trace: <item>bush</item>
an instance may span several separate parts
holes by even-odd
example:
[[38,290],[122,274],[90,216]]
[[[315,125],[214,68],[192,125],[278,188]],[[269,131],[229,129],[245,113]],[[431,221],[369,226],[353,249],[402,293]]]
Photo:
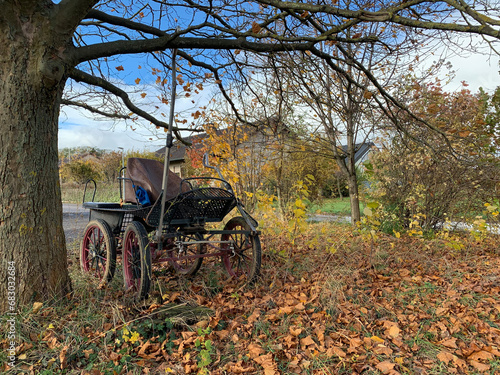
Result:
[[395,213],[404,227],[408,227],[409,222],[416,216],[420,217],[420,225],[424,228],[433,228],[444,222],[447,218],[460,219],[476,216],[482,212],[483,204],[498,196],[493,177],[499,165],[495,159],[479,158],[473,161],[456,159],[437,154],[433,155],[423,146],[406,142],[404,147],[399,141],[393,140],[392,147],[383,150],[373,156],[369,168],[369,173],[371,180],[371,192],[372,198],[378,201]]

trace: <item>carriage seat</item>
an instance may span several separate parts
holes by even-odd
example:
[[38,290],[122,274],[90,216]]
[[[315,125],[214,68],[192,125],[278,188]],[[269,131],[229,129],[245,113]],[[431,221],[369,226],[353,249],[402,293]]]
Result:
[[118,209],[122,207],[119,203],[99,202],[94,202],[88,201],[90,202],[83,202],[82,207],[88,209]]
[[[141,158],[129,158],[127,162],[125,186],[125,195],[124,199],[126,203],[136,203],[136,194],[133,185],[142,187],[147,193],[152,204],[158,199],[161,192],[162,185],[164,164],[160,161]],[[168,200],[177,196],[181,191],[181,185],[182,179],[173,172],[169,171],[167,188],[166,189],[166,199]]]

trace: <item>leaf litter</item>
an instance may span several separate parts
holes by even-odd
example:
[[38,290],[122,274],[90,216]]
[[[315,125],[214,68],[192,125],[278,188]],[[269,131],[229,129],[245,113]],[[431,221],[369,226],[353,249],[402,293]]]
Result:
[[[74,297],[63,308],[37,305],[24,314],[23,341],[16,349],[19,368],[10,370],[5,363],[1,371],[33,373],[49,370],[55,373],[110,374],[295,374],[439,374],[500,373],[500,259],[497,246],[498,238],[493,237],[480,243],[469,243],[466,252],[450,252],[437,241],[402,236],[398,238],[380,235],[373,250],[372,245],[339,225],[335,234],[342,238],[335,254],[308,245],[305,236],[286,248],[267,248],[266,244],[278,242],[263,240],[262,277],[254,287],[244,287],[224,278],[213,263],[208,263],[194,279],[186,280],[170,274],[157,277],[162,289],[142,306],[133,305],[120,291],[101,291],[100,297],[85,302]],[[205,308],[203,313],[185,318],[165,318],[165,311],[177,305],[192,309],[196,306]],[[93,322],[76,323],[85,303],[95,304],[102,314]],[[70,335],[65,326],[79,329]],[[4,350],[9,343],[4,338],[0,343]]]

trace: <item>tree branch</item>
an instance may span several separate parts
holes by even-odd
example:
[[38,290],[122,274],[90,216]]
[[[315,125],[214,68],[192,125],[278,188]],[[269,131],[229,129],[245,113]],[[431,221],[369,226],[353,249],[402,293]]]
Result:
[[81,20],[85,18],[86,15],[100,0],[62,0],[57,4],[55,4],[51,17],[52,24],[57,33],[64,34],[71,34],[76,28]]
[[176,48],[181,49],[191,49],[226,50],[239,49],[257,52],[269,52],[291,50],[309,50],[317,41],[282,43],[278,42],[274,44],[258,42],[251,42],[243,38],[233,39],[214,39],[187,37],[177,37],[182,33],[178,32],[172,34],[153,39],[113,41],[114,42],[102,43],[83,47],[69,51],[70,57],[76,64],[86,61],[104,57],[108,57],[119,54],[127,54],[144,53]]
[[[100,87],[120,98],[127,108],[132,112],[149,121],[154,125],[164,128],[168,128],[168,124],[159,120],[145,111],[134,105],[125,91],[103,79],[89,74],[75,68],[70,72],[70,78],[78,82],[83,82],[91,85]],[[186,130],[191,130],[193,129],[179,128],[174,126],[175,137],[181,141],[183,141],[179,131]]]
[[[356,19],[360,21],[373,22],[391,22],[405,26],[421,29],[429,29],[488,35],[500,39],[500,32],[489,25],[498,25],[498,21],[490,18],[483,14],[471,10],[467,10],[469,15],[475,19],[481,19],[480,25],[463,25],[454,23],[452,17],[449,23],[425,21],[421,19],[412,19],[398,15],[399,12],[405,9],[411,9],[412,6],[419,4],[428,3],[432,4],[439,3],[439,1],[428,1],[418,0],[399,3],[392,7],[388,7],[377,11],[357,10],[355,11],[327,5],[306,4],[297,2],[287,2],[276,0],[260,0],[258,2],[282,9],[287,9],[294,12],[302,12],[307,11],[313,13],[323,13],[337,16],[348,19]],[[456,10],[464,9],[460,4],[452,0],[445,1]]]
[[79,102],[74,101],[66,99],[61,99],[61,104],[63,105],[74,106],[82,108],[87,110],[90,112],[104,116],[109,118],[124,119],[130,119],[130,116],[117,113],[113,113],[105,112],[89,105],[85,103]]

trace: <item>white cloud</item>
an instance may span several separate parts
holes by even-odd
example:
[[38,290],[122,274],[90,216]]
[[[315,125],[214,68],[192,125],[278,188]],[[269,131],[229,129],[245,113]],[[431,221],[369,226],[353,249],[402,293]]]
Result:
[[491,56],[480,54],[473,54],[468,56],[456,56],[448,60],[452,63],[454,69],[456,72],[456,76],[448,88],[451,90],[457,90],[461,85],[461,81],[465,81],[469,85],[468,87],[473,93],[478,91],[479,87],[483,87],[487,91],[493,90],[498,86],[500,86],[499,65],[499,56]]

